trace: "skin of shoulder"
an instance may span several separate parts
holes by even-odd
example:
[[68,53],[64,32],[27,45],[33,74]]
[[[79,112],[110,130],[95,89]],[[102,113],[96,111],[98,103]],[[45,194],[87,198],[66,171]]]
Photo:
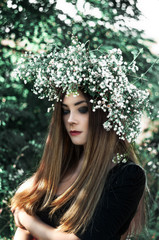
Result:
[[25,190],[32,187],[34,185],[34,181],[35,177],[34,175],[32,176],[28,179],[23,182],[19,187],[17,191],[17,193],[23,192]]

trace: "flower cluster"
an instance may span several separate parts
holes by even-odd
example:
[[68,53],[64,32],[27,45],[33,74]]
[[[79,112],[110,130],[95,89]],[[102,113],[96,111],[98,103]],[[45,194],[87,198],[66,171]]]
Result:
[[116,164],[123,163],[127,163],[128,159],[127,158],[127,154],[120,154],[118,153],[113,157],[112,162]]
[[123,60],[121,49],[113,49],[103,54],[99,54],[99,51],[88,51],[85,44],[80,43],[74,36],[70,47],[59,50],[55,47],[47,53],[35,54],[28,53],[22,58],[17,71],[18,75],[26,82],[33,81],[34,85],[33,92],[41,98],[46,98],[52,102],[61,100],[61,94],[66,93],[66,94],[73,93],[76,95],[79,88],[84,92],[89,94],[91,98],[90,101],[92,104],[92,110],[95,111],[100,108],[107,114],[107,120],[103,124],[104,128],[108,131],[113,128],[121,139],[127,138],[128,141],[134,141],[140,131],[140,120],[142,112],[149,105],[148,98],[149,94],[147,90],[144,91],[139,89],[127,79],[132,74],[134,75],[138,69],[135,62],[128,64]]

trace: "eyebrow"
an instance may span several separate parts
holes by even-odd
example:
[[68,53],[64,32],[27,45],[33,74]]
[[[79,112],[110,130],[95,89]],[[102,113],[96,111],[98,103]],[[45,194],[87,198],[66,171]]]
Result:
[[[74,104],[75,106],[80,105],[80,104],[86,102],[84,103],[88,103],[84,100],[77,102]],[[67,108],[67,105],[63,103],[62,102],[62,106],[66,106]]]

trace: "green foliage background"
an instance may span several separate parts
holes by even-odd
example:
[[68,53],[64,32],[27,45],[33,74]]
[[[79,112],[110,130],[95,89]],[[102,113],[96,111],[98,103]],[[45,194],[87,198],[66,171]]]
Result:
[[136,146],[140,157],[140,161],[146,170],[148,178],[148,185],[150,189],[149,202],[150,208],[147,228],[140,237],[140,240],[159,239],[159,210],[158,206],[159,198],[159,164],[158,160],[159,154],[159,133],[157,113],[157,109],[159,109],[159,79],[158,75],[159,69],[158,63],[151,67],[156,62],[156,56],[151,53],[148,46],[153,41],[144,37],[143,32],[133,28],[127,25],[125,20],[136,19],[136,22],[141,14],[137,6],[137,0],[85,0],[81,1],[73,0],[67,0],[67,7],[60,9],[63,5],[61,1],[47,0],[2,0],[0,3],[0,239],[11,239],[15,229],[12,215],[8,207],[8,203],[16,188],[21,182],[34,172],[40,158],[42,152],[50,116],[46,111],[49,103],[37,99],[30,90],[33,87],[29,84],[25,85],[18,78],[14,78],[12,73],[20,55],[26,51],[31,51],[38,52],[46,49],[48,44],[52,43],[61,47],[66,46],[70,43],[71,33],[77,36],[82,43],[90,39],[90,48],[93,49],[99,47],[102,52],[114,47],[120,48],[124,54],[124,58],[127,62],[132,60],[132,54],[135,55],[143,48],[143,52],[139,56],[137,61],[139,68],[139,74],[146,72],[149,68],[149,72],[144,76],[144,81],[138,78],[138,83],[142,88],[149,87],[152,103],[155,107],[153,111],[153,121],[149,124],[148,133],[151,133],[149,137],[145,138],[141,144]]

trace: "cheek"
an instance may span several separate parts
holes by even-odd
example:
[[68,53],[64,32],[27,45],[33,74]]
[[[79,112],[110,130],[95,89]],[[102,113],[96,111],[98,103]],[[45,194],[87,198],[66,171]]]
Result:
[[84,121],[84,126],[87,131],[88,131],[89,125],[89,116],[86,116],[85,120]]
[[63,122],[66,129],[67,126],[67,117],[65,115],[63,118]]

